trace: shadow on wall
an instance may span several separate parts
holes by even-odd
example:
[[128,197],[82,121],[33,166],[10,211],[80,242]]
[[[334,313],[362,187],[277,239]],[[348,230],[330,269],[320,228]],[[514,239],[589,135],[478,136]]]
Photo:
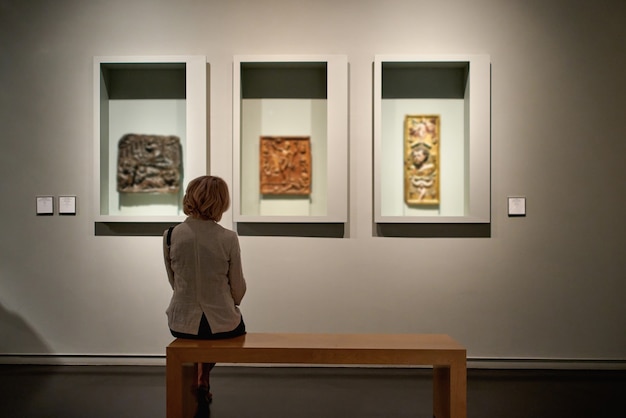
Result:
[[17,356],[32,355],[45,355],[50,353],[50,349],[32,327],[27,322],[17,315],[8,311],[0,303],[0,356],[9,356],[13,355]]

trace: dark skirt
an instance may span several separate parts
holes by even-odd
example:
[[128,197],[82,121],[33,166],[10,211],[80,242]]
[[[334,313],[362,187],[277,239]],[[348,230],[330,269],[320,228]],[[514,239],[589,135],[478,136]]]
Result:
[[202,316],[197,335],[191,334],[181,333],[170,329],[171,334],[176,338],[195,339],[203,339],[207,340],[216,339],[225,339],[237,337],[246,334],[245,323],[244,325],[243,316],[239,325],[234,330],[225,332],[213,333],[207,320],[204,314]]

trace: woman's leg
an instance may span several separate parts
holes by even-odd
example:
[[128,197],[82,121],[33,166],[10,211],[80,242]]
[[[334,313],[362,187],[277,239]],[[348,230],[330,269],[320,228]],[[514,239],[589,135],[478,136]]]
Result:
[[[216,363],[198,363],[198,372],[197,370],[198,379],[197,383],[199,388],[206,389],[207,397],[210,401],[212,395],[210,393],[210,373]],[[198,332],[198,338],[205,339],[212,339],[214,334],[212,332],[206,316],[203,313],[201,320]]]
[[204,387],[208,390],[210,387],[210,372],[214,367],[216,363],[198,363],[198,387]]
[[[245,325],[242,318],[238,327],[231,331],[219,333],[213,333],[205,316],[203,314],[201,321],[198,334],[198,338],[205,339],[222,339],[233,338],[245,334]],[[216,363],[198,363],[198,387],[205,387],[210,390],[210,373]]]
[[209,390],[208,373],[205,369],[205,364],[201,363],[196,363],[197,385],[194,391],[197,403],[196,411],[193,418],[206,418],[210,417],[210,405],[212,401],[212,395]]
[[[200,339],[221,339],[234,338],[246,334],[245,324],[242,318],[239,325],[234,330],[220,333],[213,333],[208,322],[208,321],[203,313],[198,331],[198,334],[185,334],[170,330],[173,336],[177,338]],[[197,383],[196,392],[197,390],[198,399],[202,398],[211,401],[210,384],[210,373],[216,363],[196,363]]]

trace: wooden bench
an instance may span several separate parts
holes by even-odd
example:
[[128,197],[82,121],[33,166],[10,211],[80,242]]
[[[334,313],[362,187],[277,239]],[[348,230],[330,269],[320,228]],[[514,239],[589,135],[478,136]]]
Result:
[[433,412],[435,418],[466,418],[467,411],[466,360],[466,349],[447,335],[427,334],[313,334],[249,333],[244,336],[225,340],[197,340],[175,339],[166,350],[167,418],[187,418],[192,416],[195,405],[190,389],[194,382],[195,370],[191,365],[196,362],[209,363],[237,363],[262,364],[269,363],[292,364],[359,365],[427,365],[433,367]]

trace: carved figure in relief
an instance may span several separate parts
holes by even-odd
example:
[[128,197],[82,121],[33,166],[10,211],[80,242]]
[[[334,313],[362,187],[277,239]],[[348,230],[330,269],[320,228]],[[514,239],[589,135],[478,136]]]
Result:
[[404,167],[405,187],[405,200],[408,205],[435,205],[440,203],[439,192],[439,147],[440,143],[439,132],[440,119],[438,115],[408,115],[405,119],[405,139],[404,143],[405,153]]
[[128,134],[122,137],[118,144],[117,191],[124,193],[175,193],[180,190],[181,176],[181,146],[179,137],[175,136]]
[[309,195],[311,191],[311,152],[310,137],[297,137],[263,136],[260,140],[260,193],[267,195]]

